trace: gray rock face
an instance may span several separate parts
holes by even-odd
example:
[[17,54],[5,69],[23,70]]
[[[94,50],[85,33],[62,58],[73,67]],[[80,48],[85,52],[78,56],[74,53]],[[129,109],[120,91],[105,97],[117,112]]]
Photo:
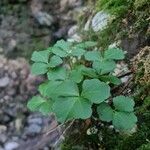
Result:
[[1,88],[6,87],[9,83],[10,79],[7,77],[2,77],[4,78],[0,78],[0,86]]
[[104,29],[107,25],[108,23],[109,17],[110,19],[110,15],[102,11],[99,12],[93,17],[92,22],[92,29],[96,32],[97,32]]
[[16,142],[8,142],[4,145],[4,149],[7,150],[14,150],[20,145]]

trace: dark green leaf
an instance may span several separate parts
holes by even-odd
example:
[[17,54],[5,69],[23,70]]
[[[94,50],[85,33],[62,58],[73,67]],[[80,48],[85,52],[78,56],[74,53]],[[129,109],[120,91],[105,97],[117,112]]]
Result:
[[100,103],[107,99],[110,95],[110,88],[106,83],[102,82],[97,79],[93,79],[89,80],[85,80],[83,83],[82,97],[89,99],[91,102],[96,103]]
[[116,85],[120,85],[121,84],[121,80],[115,76],[111,75],[104,75],[106,76],[102,76],[98,77],[101,78],[99,79],[105,82],[109,82],[115,84]]
[[93,68],[96,69],[99,74],[105,74],[113,71],[116,67],[116,65],[114,61],[109,61],[105,60],[103,61],[99,62],[101,61],[94,61],[93,64]]
[[61,67],[62,68],[57,68],[49,71],[47,74],[49,80],[65,80],[67,77],[67,72],[65,68]]
[[113,124],[116,129],[121,130],[125,130],[123,131],[130,130],[135,126],[135,125],[137,121],[137,117],[135,116],[133,112],[132,113],[122,112],[115,112],[113,116]]
[[84,49],[96,46],[97,44],[97,42],[89,41],[85,41],[87,42],[83,42],[81,43],[76,45],[76,47],[83,48]]
[[115,48],[111,48],[107,50],[104,52],[104,58],[109,59],[120,60],[124,59],[124,53],[121,49]]
[[112,121],[113,117],[113,112],[112,108],[106,103],[105,102],[101,103],[97,108],[97,111],[100,119],[103,121],[107,121],[108,122]]
[[61,57],[67,57],[68,55],[68,53],[67,52],[62,50],[62,49],[58,47],[54,47],[53,46],[52,51],[55,55],[57,55]]
[[92,113],[91,104],[87,99],[85,99],[78,97],[67,97],[65,98],[60,98],[55,101],[53,109],[56,114],[57,117],[60,122],[65,122],[67,120],[74,119],[72,118],[77,119],[86,119],[90,117]]
[[63,63],[62,59],[58,56],[56,56],[54,55],[50,60],[49,64],[48,65],[52,68],[57,66]]
[[114,98],[113,99],[113,103],[116,109],[120,111],[123,111],[130,112],[134,111],[134,107],[135,103],[134,102],[131,98],[123,96],[118,96]]
[[85,53],[85,59],[89,61],[101,61],[102,59],[101,53],[98,51],[87,51],[89,52]]

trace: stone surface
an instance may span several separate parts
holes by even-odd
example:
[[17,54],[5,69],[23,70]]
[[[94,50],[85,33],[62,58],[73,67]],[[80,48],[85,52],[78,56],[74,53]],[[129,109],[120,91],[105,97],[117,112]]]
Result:
[[93,18],[92,21],[92,29],[96,32],[103,30],[107,25],[108,23],[108,21],[110,17],[110,15],[103,11],[98,12]]
[[6,87],[9,83],[10,79],[7,77],[2,77],[4,78],[0,78],[0,87]]
[[16,142],[7,142],[4,146],[5,150],[14,150],[20,145]]

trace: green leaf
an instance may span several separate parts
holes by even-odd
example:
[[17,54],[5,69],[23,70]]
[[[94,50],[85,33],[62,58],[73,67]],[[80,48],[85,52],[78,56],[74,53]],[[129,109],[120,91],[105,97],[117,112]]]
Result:
[[63,82],[61,81],[49,81],[47,82],[46,82],[40,85],[38,91],[39,89],[40,94],[45,97],[53,99],[57,98],[59,96],[58,93],[55,93],[55,89]]
[[79,83],[83,80],[83,76],[81,71],[79,70],[71,70],[70,75],[70,79],[77,83]]
[[89,99],[91,102],[96,103],[97,103],[97,104],[102,102],[108,98],[109,98],[110,94],[110,88],[106,83],[102,82],[97,79],[92,79],[90,80],[85,80],[83,83],[82,97]]
[[67,57],[68,55],[68,53],[62,50],[62,49],[58,47],[54,47],[53,46],[52,51],[55,55],[57,55],[61,57]]
[[125,130],[123,131],[130,130],[135,126],[135,125],[137,121],[137,117],[135,116],[133,112],[132,113],[122,112],[115,112],[113,116],[113,124],[116,129],[121,130]]
[[72,50],[72,54],[71,52],[72,56],[81,57],[83,55],[85,54],[83,53],[87,52],[85,50],[81,48],[76,48],[76,47]]
[[33,61],[37,62],[41,62],[48,63],[49,55],[50,55],[50,51],[49,50],[46,50],[42,51],[37,51],[33,52],[31,59]]
[[102,59],[101,53],[98,51],[87,51],[89,52],[85,53],[85,59],[89,61],[101,61]]
[[54,47],[58,47],[62,49],[64,51],[68,53],[69,52],[72,45],[72,44],[73,43],[62,40],[58,40],[60,41],[57,41],[55,45],[54,46]]
[[49,114],[52,112],[53,102],[53,101],[48,100],[40,106],[39,111],[40,112],[44,115],[48,115]]
[[118,96],[114,98],[113,99],[113,103],[116,109],[120,111],[130,112],[134,111],[134,107],[135,103],[134,102],[131,98],[123,96]]
[[98,78],[98,77],[94,69],[92,68],[84,67],[82,70],[82,74],[85,76],[92,78]]
[[115,84],[116,85],[120,85],[121,84],[121,80],[115,76],[111,75],[104,75],[106,76],[102,76],[98,77],[101,78],[99,79],[105,82],[109,82]]
[[49,80],[65,80],[67,77],[67,73],[66,69],[62,67],[63,68],[58,68],[51,70],[47,73],[48,79]]
[[58,56],[54,55],[55,56],[52,56],[48,65],[52,68],[57,66],[63,63],[62,59]]
[[101,61],[94,61],[93,64],[93,68],[97,70],[96,71],[100,74],[105,74],[113,71],[116,67],[116,65],[114,61],[102,60],[104,61],[99,62]]
[[40,106],[44,103],[45,103],[45,101],[42,97],[38,96],[34,96],[30,101],[29,99],[27,106],[31,111],[35,111],[39,110]]
[[41,85],[39,90],[43,93],[44,93],[44,96],[50,97],[52,98],[60,96],[79,96],[79,92],[78,87],[76,83],[70,80],[67,80],[63,81],[49,81],[47,84]]
[[103,121],[107,121],[108,122],[112,121],[113,117],[113,109],[106,103],[105,102],[101,103],[97,108],[97,111],[100,119]]
[[76,45],[76,47],[83,48],[84,49],[96,46],[97,44],[97,42],[91,41],[85,41],[87,42],[83,42]]
[[75,119],[85,119],[89,118],[92,114],[91,103],[86,99],[85,99],[78,97],[68,97],[64,98],[60,98],[56,100],[54,104],[53,109],[56,114],[57,117],[60,122],[65,122],[66,120]]
[[34,63],[31,67],[31,72],[36,75],[39,75],[44,74],[48,71],[48,67],[47,64],[43,63]]
[[104,52],[104,58],[107,59],[121,60],[124,59],[125,55],[124,57],[124,53],[121,49],[115,48],[111,48],[107,50]]

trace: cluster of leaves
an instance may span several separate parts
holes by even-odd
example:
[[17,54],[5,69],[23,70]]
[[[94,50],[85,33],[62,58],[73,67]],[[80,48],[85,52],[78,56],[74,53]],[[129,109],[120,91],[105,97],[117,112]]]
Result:
[[[59,122],[63,123],[66,121],[73,119],[86,119],[91,117],[93,112],[92,108],[93,104],[97,107],[97,113],[99,114],[99,118],[103,121],[112,122],[116,129],[123,130],[128,130],[134,127],[137,119],[133,112],[134,103],[132,99],[127,97],[121,96],[115,97],[113,100],[113,105],[110,106],[106,101],[111,96],[109,84],[113,84],[118,85],[121,83],[119,79],[112,75],[114,70],[116,66],[115,60],[120,60],[124,58],[124,54],[122,50],[118,49],[109,49],[103,52],[97,51],[96,49],[91,51],[92,48],[96,46],[96,43],[89,41],[81,43],[76,44],[60,40],[53,46],[44,51],[34,52],[31,58],[34,62],[32,66],[32,72],[37,75],[46,74],[48,80],[43,83],[39,86],[40,96],[34,96],[28,103],[28,108],[32,111],[39,111],[44,114],[47,115],[52,112],[56,114],[56,116]],[[111,108],[116,107],[113,109]]]

